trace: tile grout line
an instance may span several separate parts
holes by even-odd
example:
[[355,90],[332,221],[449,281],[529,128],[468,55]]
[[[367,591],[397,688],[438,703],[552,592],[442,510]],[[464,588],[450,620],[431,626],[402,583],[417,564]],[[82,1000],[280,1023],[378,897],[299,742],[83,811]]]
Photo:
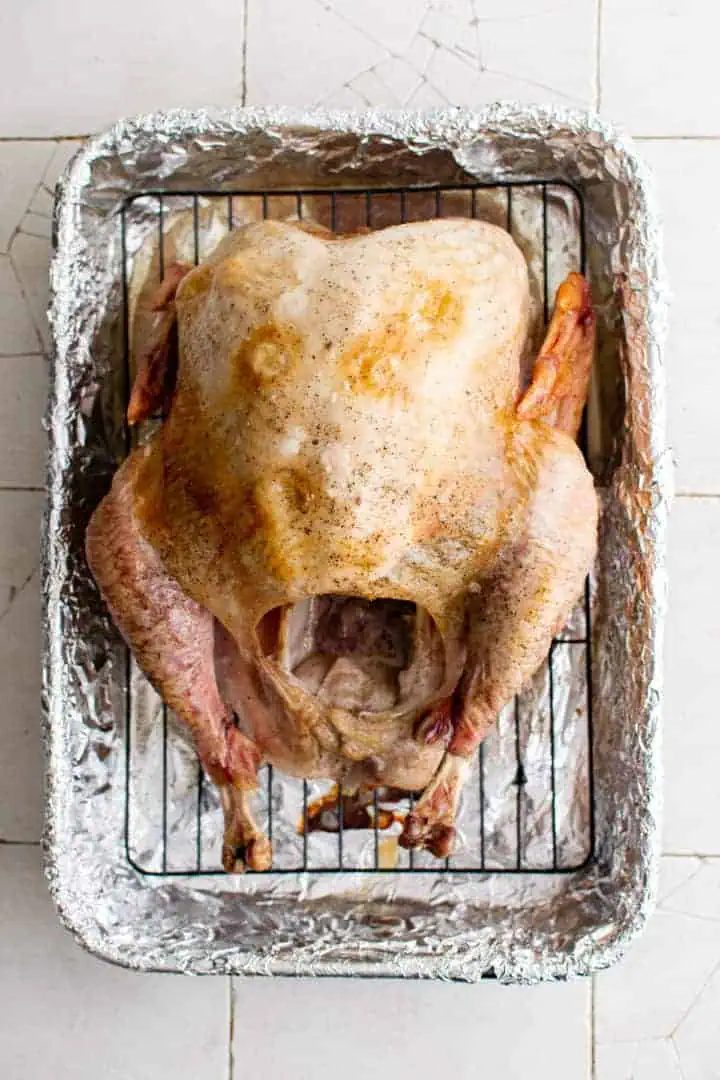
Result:
[[[679,133],[662,135],[631,131],[626,129],[625,134],[634,141],[660,141],[709,142],[720,142],[720,132],[714,133],[699,133],[689,134]],[[30,137],[26,136],[0,136],[0,145],[14,143],[51,143],[66,142],[83,143],[95,137],[96,131],[87,134],[75,135],[52,134],[45,136]],[[596,99],[601,88],[596,86]],[[485,71],[495,71],[496,69],[486,68]],[[240,93],[245,94],[244,85]],[[245,44],[242,51],[245,52]],[[241,103],[245,103],[241,97]],[[157,110],[161,112],[169,110]],[[109,121],[107,127],[111,126]]]
[[28,211],[29,206],[42,183],[42,179],[35,187],[27,205],[18,224],[15,228],[10,239],[8,258],[12,273],[14,276],[25,307],[27,316],[40,348],[39,353],[29,354],[44,356],[44,341],[41,327],[36,320],[35,314],[28,291],[16,265],[12,249],[14,242],[20,231],[20,227]]
[[601,107],[601,70],[602,48],[602,23],[603,15],[602,6],[603,0],[596,0],[596,25],[595,29],[596,33],[595,72],[595,109],[599,114]]
[[42,846],[41,841],[36,841],[14,840],[0,838],[0,847],[6,846],[11,847],[24,847],[39,848]]
[[594,973],[591,977],[590,998],[590,1080],[597,1080],[597,1053],[596,1030],[596,979],[597,977]]
[[666,858],[689,859],[694,858],[703,860],[714,859],[720,859],[720,851],[714,852],[691,852],[683,851],[679,852],[662,850],[661,855],[662,858]]
[[47,494],[47,487],[44,485],[34,486],[5,484],[0,480],[0,496],[4,493],[36,493]]
[[227,1080],[234,1080],[234,1036],[235,1014],[235,1006],[233,976],[228,976],[229,994],[229,1014],[228,1037],[228,1076]]
[[[0,352],[0,360],[6,360],[23,359],[36,358],[46,360],[47,358],[45,353],[35,350],[36,351]],[[15,274],[15,268],[13,267],[13,271]],[[33,323],[33,331],[35,327]],[[24,295],[22,300],[25,300]]]
[[241,103],[245,107],[247,103],[247,74],[248,44],[249,4],[250,0],[244,0],[243,9],[243,34],[242,57]]
[[716,142],[720,141],[720,134],[684,134],[680,133],[664,135],[635,133],[630,135],[634,141],[657,141],[712,142]]
[[70,135],[64,134],[57,135],[29,136],[0,136],[0,144],[20,142],[22,143],[65,142],[83,141],[92,137],[92,133],[86,134],[74,134]]
[[[79,144],[95,137],[99,132],[89,132],[81,134],[51,134],[40,136],[30,136],[14,135],[0,136],[0,144],[23,143],[43,143],[74,142]],[[663,135],[655,134],[645,134],[641,132],[632,132],[628,130],[626,134],[635,141],[670,141],[703,142],[720,142],[720,132],[687,134],[680,133]],[[599,73],[596,71],[595,86],[595,101],[598,110],[601,102],[601,86]],[[241,91],[241,103],[246,105],[246,72],[243,71]],[[242,58],[243,68],[245,68],[247,41],[243,43]],[[248,0],[244,8],[244,16],[247,21]],[[108,121],[107,127],[111,126],[112,122]],[[603,0],[598,0],[600,5]],[[157,110],[161,112],[168,110]]]
[[38,329],[35,320],[24,285],[14,261],[12,253],[13,243],[20,232],[24,221],[30,211],[31,206],[42,186],[46,175],[55,155],[56,147],[54,142],[52,147],[47,156],[40,178],[33,188],[21,214],[14,227],[8,241],[7,252],[10,267],[15,277],[25,305],[30,322],[41,345],[44,345],[41,334]]

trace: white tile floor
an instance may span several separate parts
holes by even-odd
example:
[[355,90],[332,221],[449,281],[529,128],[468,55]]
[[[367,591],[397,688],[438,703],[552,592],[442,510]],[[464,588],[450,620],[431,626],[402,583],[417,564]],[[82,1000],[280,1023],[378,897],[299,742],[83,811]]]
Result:
[[[720,616],[720,458],[716,446],[713,389],[720,385],[720,303],[710,259],[720,231],[715,192],[720,152],[720,92],[715,60],[720,14],[712,0],[582,0],[554,6],[526,0],[231,0],[59,4],[54,0],[0,4],[0,484],[0,690],[3,706],[0,764],[0,1076],[33,1080],[42,1076],[164,1080],[347,1076],[348,1080],[375,1072],[421,1078],[449,1070],[453,1075],[618,1080],[709,1080],[720,1077],[720,790],[717,780]],[[178,104],[322,102],[339,106],[472,104],[503,97],[594,105],[632,131],[657,175],[666,219],[668,265],[675,297],[668,353],[670,430],[676,458],[678,492],[671,535],[671,601],[667,643],[666,802],[662,897],[658,913],[623,965],[589,983],[526,989],[366,983],[235,983],[232,1026],[229,982],[138,975],[113,969],[79,951],[55,921],[39,869],[40,790],[38,537],[43,485],[47,269],[50,191],[74,144],[57,140],[99,129],[121,114]]]

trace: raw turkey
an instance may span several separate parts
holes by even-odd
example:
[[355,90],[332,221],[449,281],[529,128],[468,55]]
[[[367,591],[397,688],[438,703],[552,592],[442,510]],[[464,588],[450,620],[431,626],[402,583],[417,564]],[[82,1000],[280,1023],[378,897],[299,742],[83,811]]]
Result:
[[592,479],[575,441],[587,393],[596,323],[586,281],[572,273],[560,288],[543,347],[527,362],[529,287],[525,258],[506,231],[481,221],[445,218],[343,237],[300,223],[258,222],[233,231],[201,266],[171,265],[155,297],[155,327],[143,350],[127,413],[131,424],[161,412],[164,420],[152,438],[129,455],[91,521],[87,536],[88,561],[116,623],[165,702],[191,730],[203,766],[220,791],[225,817],[223,864],[227,871],[269,868],[272,848],[253,818],[250,798],[264,761],[296,777],[335,780],[344,794],[389,790],[420,793],[404,822],[401,843],[445,856],[452,850],[457,806],[469,760],[504,705],[537,670],[581,590],[596,549],[597,507]]

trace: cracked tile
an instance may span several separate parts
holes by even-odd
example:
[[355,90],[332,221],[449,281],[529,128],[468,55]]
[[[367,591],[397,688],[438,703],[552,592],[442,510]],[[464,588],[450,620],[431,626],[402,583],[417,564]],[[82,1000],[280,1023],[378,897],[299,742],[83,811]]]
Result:
[[40,349],[40,340],[31,319],[16,276],[8,256],[0,255],[0,355],[8,355],[36,352]]
[[482,59],[479,47],[481,38],[478,27],[471,25],[471,11],[467,3],[435,3],[430,5],[421,25],[421,34],[444,52],[463,57],[476,69]]
[[424,77],[417,88],[411,95],[408,100],[407,104],[409,108],[418,109],[434,109],[441,108],[448,105],[448,101],[444,97],[440,91]]
[[367,106],[371,106],[375,103],[381,102],[390,105],[398,104],[386,85],[379,77],[374,68],[361,74],[349,82],[348,89],[359,96]]
[[434,4],[422,27],[424,32],[472,70],[481,70],[482,76],[477,85],[465,82],[465,92],[459,87],[449,94],[455,104],[472,104],[475,100],[487,101],[502,97],[525,101],[546,101],[592,105],[594,96],[595,48],[595,5],[586,1],[560,8],[539,8],[529,0],[508,4],[501,1],[477,4],[475,22],[468,15],[468,4],[460,0]]
[[13,599],[23,589],[39,566],[40,552],[41,517],[45,500],[44,492],[8,491],[0,490],[0,587],[4,590],[5,602],[0,604],[0,620],[4,617]]
[[665,716],[663,746],[665,774],[663,850],[677,854],[720,854],[720,787],[717,776],[717,764],[720,759],[720,726],[717,721],[717,703],[720,698],[720,670],[717,660],[717,643],[720,639],[720,575],[718,571],[718,552],[720,548],[720,500],[709,498],[679,498],[675,502],[670,521],[669,566],[670,589],[665,652]]
[[[535,101],[594,106],[596,57],[595,30],[596,11],[594,3],[584,0],[565,6],[533,11],[531,3],[514,5],[515,14],[508,12],[506,17],[492,19],[483,3],[483,14],[489,17],[481,20],[478,27],[482,60],[486,70],[480,86],[485,101],[493,95],[515,98],[524,101]],[[505,4],[495,4],[499,16],[505,9]]]
[[456,53],[442,48],[438,48],[427,65],[426,77],[431,87],[437,90],[442,96],[454,105],[472,100],[481,84],[482,76],[477,64],[458,57]]
[[[720,963],[720,922],[685,912],[697,902],[692,884],[697,878],[689,875],[686,883],[668,897],[652,917],[644,933],[633,946],[622,963],[596,977],[596,1035],[598,1044],[636,1044],[669,1039],[695,1007],[695,1003]],[[706,881],[699,886],[709,893],[716,887],[717,867],[708,868]],[[624,1076],[616,1061],[615,1073],[607,1072],[608,1080]],[[695,860],[688,860],[690,870],[695,869]]]
[[0,487],[42,487],[45,482],[46,437],[42,425],[46,404],[48,379],[46,362],[41,355],[18,357],[0,357],[0,384],[4,388],[0,400],[0,445],[3,449],[0,459]]
[[54,143],[54,151],[43,176],[43,184],[51,193],[54,189],[55,184],[66,167],[75,155],[83,146],[85,140],[64,140]]
[[426,37],[419,32],[413,39],[403,58],[404,62],[410,66],[413,70],[421,74],[425,72],[429,61],[437,47]]
[[0,252],[7,252],[12,236],[27,208],[35,190],[39,184],[53,152],[54,143],[49,142],[0,142],[0,191],[2,195],[0,202]]
[[[482,17],[476,20],[469,0],[441,0],[420,6],[415,0],[371,1],[358,18],[356,4],[346,0],[298,0],[290,7],[281,0],[267,0],[249,7],[248,101],[252,104],[269,103],[347,105],[347,86],[357,87],[359,79],[371,70],[379,77],[361,92],[370,105],[403,105],[432,108],[448,104],[472,106],[495,99],[501,86],[505,95],[516,99],[592,103],[594,91],[595,6],[593,0],[579,0],[566,8],[536,12],[530,4],[514,3],[509,10],[498,2],[482,6]],[[298,41],[306,44],[307,63],[297,64]],[[418,82],[425,73],[430,81]]]
[[35,136],[82,135],[105,128],[121,117],[154,109],[238,102],[241,94],[244,4],[215,0],[179,6],[175,0],[157,0],[150,6],[143,0],[129,0],[113,5],[110,19],[107,8],[95,0],[73,0],[71,8],[63,4],[44,4],[40,16],[36,4],[3,3],[0,67],[4,74],[0,88],[0,136]]
[[696,859],[698,866],[694,873],[677,887],[666,899],[663,906],[666,910],[680,912],[720,923],[720,857],[701,861]]
[[28,210],[33,213],[50,218],[52,217],[54,202],[53,196],[44,182],[36,191],[30,203]]
[[681,914],[660,910],[654,916],[641,937],[634,945],[623,963],[597,977],[596,1008],[596,1027],[598,1043],[668,1038],[680,1022],[720,960],[720,925]]
[[419,85],[421,78],[418,68],[401,58],[391,57],[377,65],[375,69],[378,77],[388,93],[393,104],[404,106],[412,93]]
[[716,1080],[720,1073],[720,958],[718,966],[688,1015],[679,1026],[674,1038],[682,1070],[682,1080]]
[[[291,105],[308,105],[322,101],[332,106],[337,103],[332,93],[338,93],[388,55],[387,49],[318,0],[296,0],[290,6],[283,0],[264,0],[263,4],[250,4],[248,16],[248,41],[255,44],[249,49],[247,78],[248,104],[274,104],[279,101]],[[297,63],[299,42],[303,43],[304,62]]]
[[3,752],[0,756],[0,840],[36,841],[40,838],[42,815],[42,773],[43,763],[40,724],[40,588],[39,575],[41,518],[44,502],[44,493],[0,491],[0,684],[3,688]]
[[667,902],[671,900],[674,894],[702,868],[703,864],[702,859],[686,856],[667,856],[662,859],[658,892],[658,905],[665,907]]
[[333,94],[332,107],[336,109],[358,110],[362,110],[368,107],[366,100],[361,93],[357,91],[351,86],[344,86]]
[[671,1039],[663,1039],[640,1043],[634,1043],[611,1045],[598,1045],[596,1053],[596,1080],[684,1080],[679,1065],[676,1051]]
[[422,5],[395,0],[362,0],[362,5],[358,5],[357,0],[318,0],[323,7],[331,8],[335,14],[358,28],[384,47],[389,52],[396,55],[404,55],[409,47],[418,25],[418,8],[422,11]]
[[11,258],[25,294],[29,311],[36,329],[47,352],[51,347],[50,333],[47,318],[47,309],[49,297],[49,264],[51,253],[50,236],[39,237],[19,231],[14,237],[11,248]]
[[35,236],[50,242],[52,230],[52,224],[51,219],[46,215],[42,215],[30,210],[29,210],[22,219],[20,227],[20,232],[27,235]]
[[[396,1080],[448,1075],[457,1080],[474,1080],[487,1074],[506,1080],[538,1074],[538,1062],[552,1062],[547,1074],[555,1080],[578,1080],[590,1073],[589,981],[529,987],[507,987],[487,983],[471,986],[396,980],[234,980],[234,984],[235,1007],[235,1080],[253,1075],[275,1080],[294,1075],[300,1080],[334,1080],[340,1070],[344,1080],[360,1080],[389,1071]],[[323,1018],[332,1015],[342,1018],[329,1026]],[[317,1051],[319,1038],[323,1047],[321,1055]]]
[[[717,63],[717,40],[720,29],[720,7],[705,0],[612,0],[602,0],[601,60],[602,112],[636,135],[720,135],[720,83],[714,75]],[[668,63],[657,61],[667,57]]]
[[0,847],[0,966],[4,975],[2,1058],[3,1074],[9,1078],[45,1076],[50,1062],[53,1080],[86,1080],[132,1078],[136,1080],[225,1080],[227,1073],[228,986],[226,978],[196,979],[130,972],[98,960],[81,949],[57,921],[42,873],[38,848]]

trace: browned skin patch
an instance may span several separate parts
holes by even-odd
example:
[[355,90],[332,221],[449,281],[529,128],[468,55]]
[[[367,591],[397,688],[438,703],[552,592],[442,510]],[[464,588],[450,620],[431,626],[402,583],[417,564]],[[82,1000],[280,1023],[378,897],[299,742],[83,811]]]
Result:
[[183,280],[177,292],[177,303],[186,305],[199,297],[203,297],[210,289],[213,279],[213,268],[207,264],[192,269]]
[[257,327],[237,347],[231,358],[231,369],[235,380],[247,391],[248,384],[258,389],[271,386],[281,379],[292,377],[303,348],[303,339],[292,326],[282,326],[272,322],[267,322]]
[[254,499],[260,513],[269,566],[280,581],[289,581],[302,576],[308,557],[312,557],[313,544],[310,536],[302,529],[302,521],[310,512],[319,497],[319,493],[308,472],[300,468],[286,468],[259,480],[255,485]]
[[218,263],[213,267],[215,288],[220,292],[233,293],[241,289],[248,295],[252,295],[254,301],[262,303],[270,300],[291,288],[298,280],[297,276],[285,274],[283,279],[278,279],[276,262],[255,248],[248,252],[242,251],[236,252],[233,256]]
[[378,530],[363,538],[351,539],[345,539],[336,548],[332,555],[333,560],[346,566],[351,566],[365,573],[374,572],[384,562],[387,538],[384,532]]
[[414,275],[411,279],[417,293],[410,298],[411,311],[427,322],[428,326],[423,336],[435,338],[450,336],[462,319],[464,305],[457,293],[450,290],[446,282],[439,280],[425,278],[421,275]]
[[450,339],[459,327],[463,313],[463,304],[459,297],[449,289],[445,282],[425,278],[418,274],[411,277],[413,289],[402,298],[398,311],[377,328],[358,336],[347,345],[338,360],[338,371],[349,389],[355,393],[367,393],[377,397],[392,396],[407,401],[408,387],[403,370],[405,366],[418,360],[423,348]]

